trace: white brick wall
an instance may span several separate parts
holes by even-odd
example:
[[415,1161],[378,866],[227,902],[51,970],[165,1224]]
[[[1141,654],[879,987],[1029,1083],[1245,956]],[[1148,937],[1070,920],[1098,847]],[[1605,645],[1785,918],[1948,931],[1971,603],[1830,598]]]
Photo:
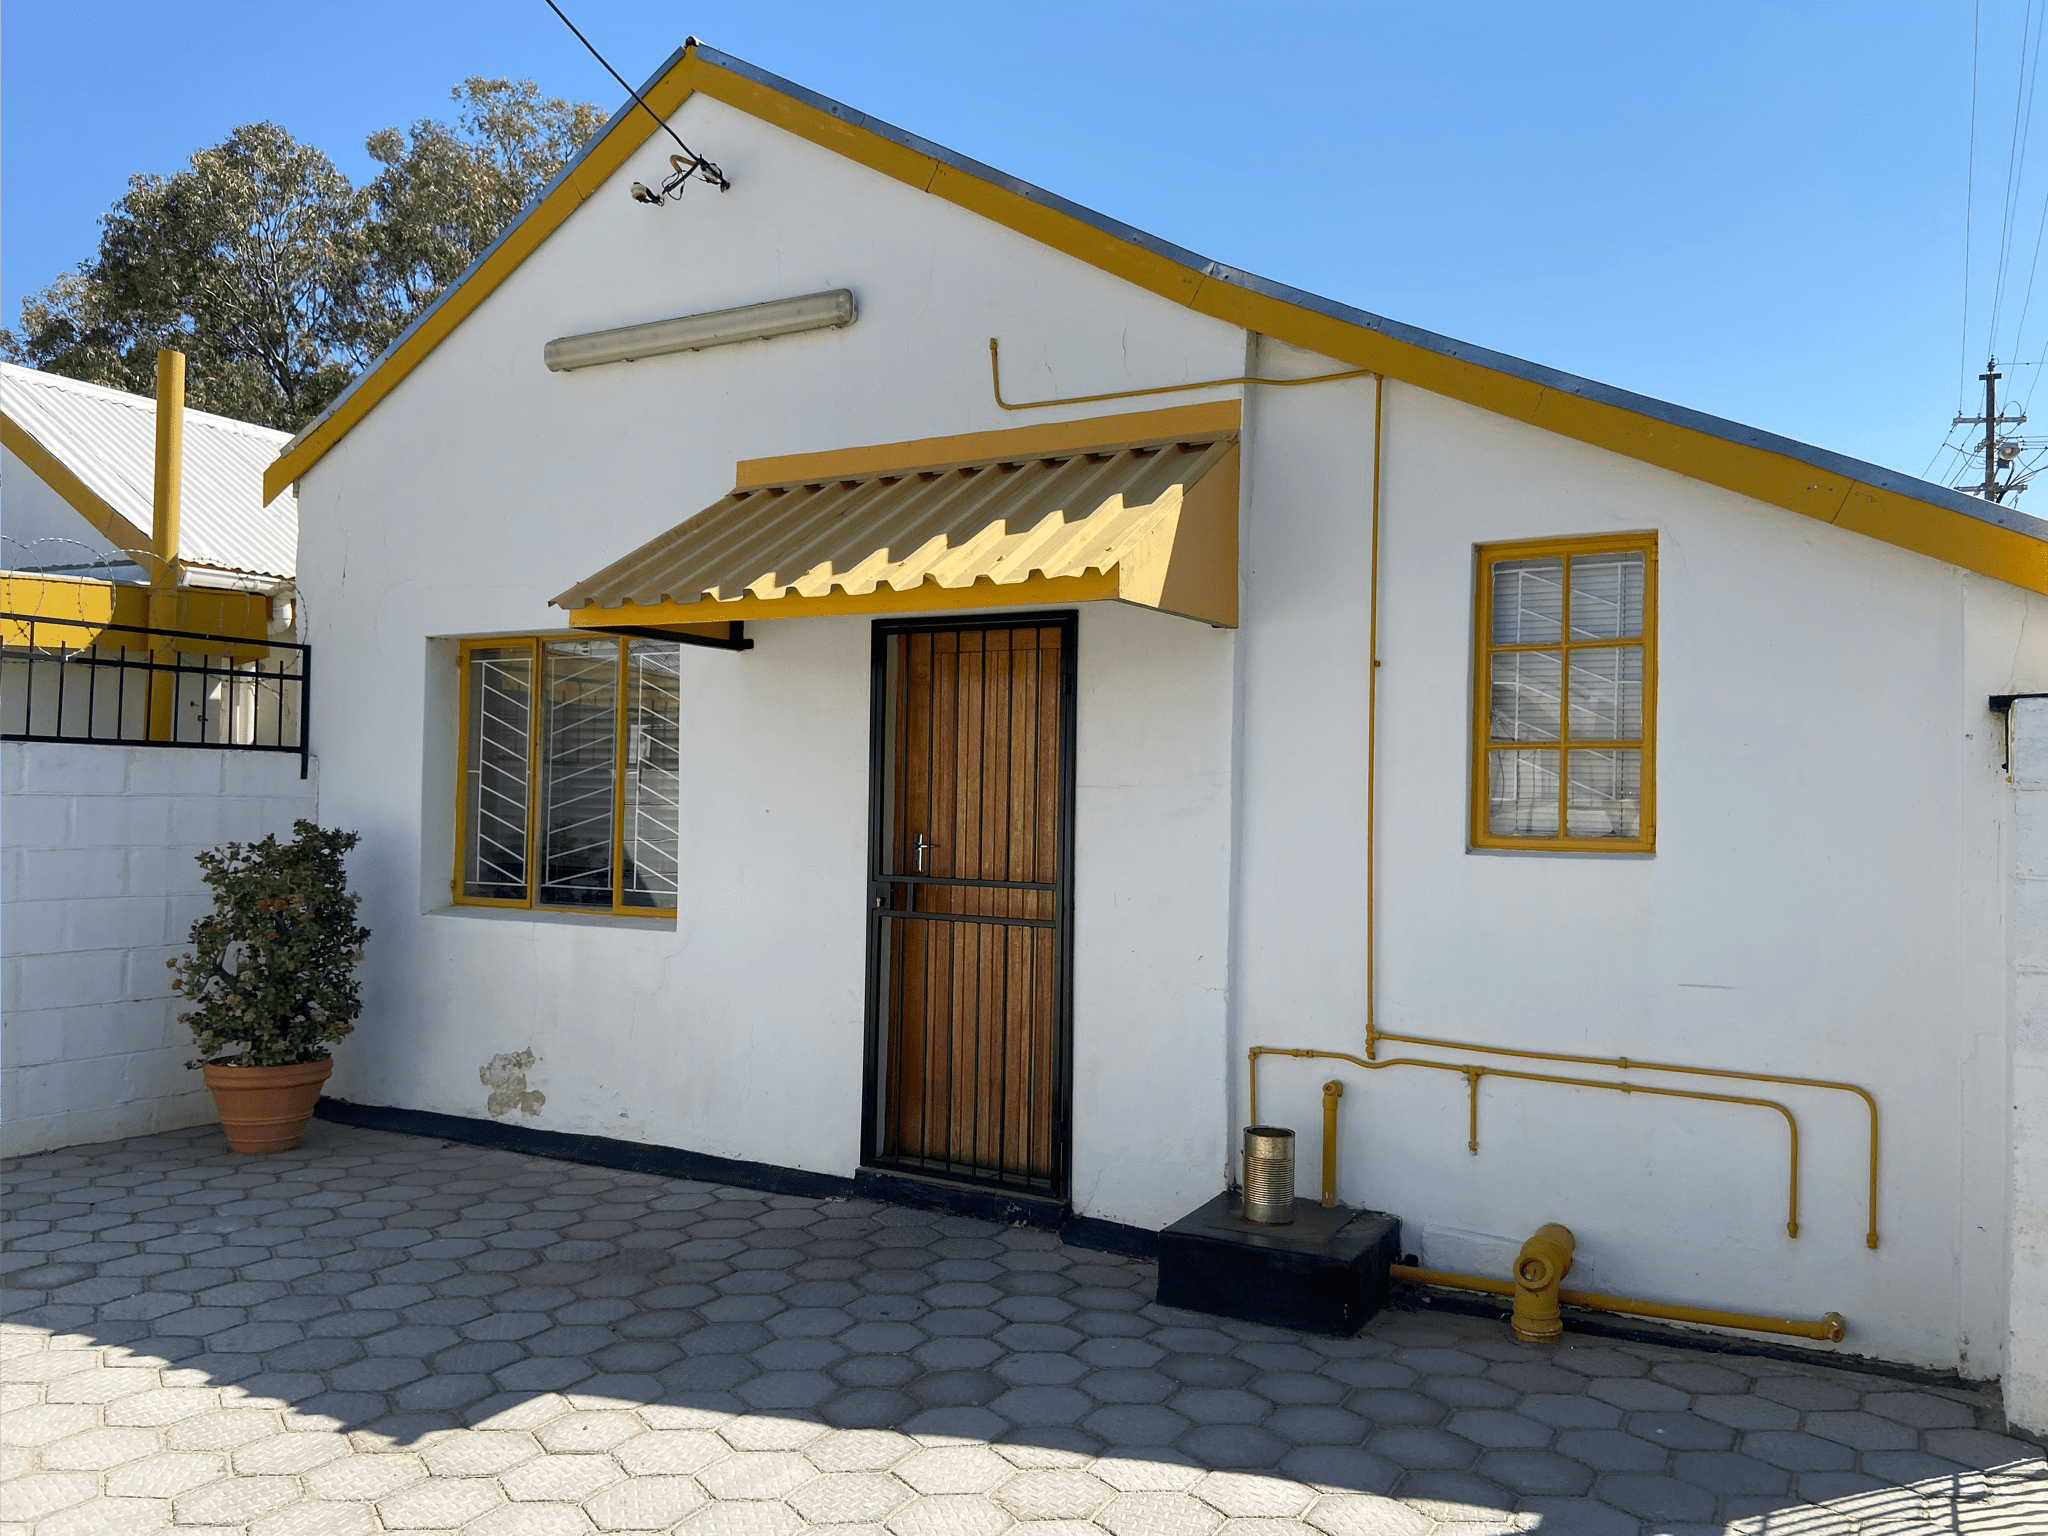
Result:
[[170,990],[166,959],[181,949],[190,924],[209,904],[193,854],[203,847],[288,833],[294,818],[315,816],[315,778],[300,780],[296,757],[254,753],[0,742],[0,1077],[0,1154],[13,1155],[203,1123],[215,1113],[197,1072],[184,1069],[194,1050]]
[[2012,967],[2008,1025],[2011,1147],[2011,1260],[2007,1370],[2004,1384],[2007,1415],[2012,1422],[2036,1434],[2048,1434],[2048,699],[2023,699],[2014,702],[2010,719],[2011,774],[2014,796],[2009,848]]

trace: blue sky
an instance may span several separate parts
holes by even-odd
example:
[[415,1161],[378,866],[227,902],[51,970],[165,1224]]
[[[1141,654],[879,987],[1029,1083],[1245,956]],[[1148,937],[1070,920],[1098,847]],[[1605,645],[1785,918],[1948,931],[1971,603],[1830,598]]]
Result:
[[[2048,354],[2048,277],[2027,304],[2048,190],[2048,144],[2033,162],[2020,88],[2030,90],[2047,0],[1806,0],[1800,3],[1367,3],[824,4],[563,0],[586,33],[637,84],[690,32],[771,70],[1214,258],[1461,338],[1918,473],[1928,466],[1986,352],[1995,293],[1998,354],[2033,362]],[[326,150],[351,177],[367,174],[366,134],[446,110],[448,88],[467,74],[531,76],[550,92],[615,105],[622,95],[539,0],[353,0],[347,5],[208,0],[143,5],[104,0],[12,0],[0,15],[0,314],[93,251],[97,220],[136,171],[167,173],[240,122],[269,118]],[[1978,14],[1975,177],[1970,180],[1974,19]],[[2022,395],[2048,366],[2013,371]]]

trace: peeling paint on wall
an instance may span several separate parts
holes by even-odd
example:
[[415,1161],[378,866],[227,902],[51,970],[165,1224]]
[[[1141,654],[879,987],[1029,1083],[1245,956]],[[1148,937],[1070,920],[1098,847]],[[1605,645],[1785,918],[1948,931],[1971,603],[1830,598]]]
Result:
[[479,1069],[480,1082],[491,1091],[486,1106],[489,1116],[498,1117],[512,1113],[515,1109],[527,1116],[537,1115],[546,1102],[544,1092],[528,1088],[526,1074],[536,1063],[534,1052],[529,1048],[517,1052],[497,1054]]

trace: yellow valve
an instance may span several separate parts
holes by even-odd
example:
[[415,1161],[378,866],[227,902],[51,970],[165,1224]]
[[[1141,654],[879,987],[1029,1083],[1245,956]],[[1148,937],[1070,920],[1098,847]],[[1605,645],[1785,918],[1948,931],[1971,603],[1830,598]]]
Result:
[[1512,1327],[1515,1337],[1526,1343],[1554,1342],[1563,1331],[1559,1305],[1559,1287],[1572,1266],[1576,1240],[1569,1229],[1554,1222],[1542,1226],[1523,1246],[1515,1264]]

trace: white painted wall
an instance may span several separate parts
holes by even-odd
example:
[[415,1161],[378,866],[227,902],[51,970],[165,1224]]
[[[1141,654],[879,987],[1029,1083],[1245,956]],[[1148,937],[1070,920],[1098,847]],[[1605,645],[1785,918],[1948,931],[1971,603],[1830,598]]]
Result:
[[9,450],[0,447],[0,569],[35,569],[96,565],[120,569],[132,578],[133,560],[104,537],[67,502]]
[[[1785,1234],[1784,1129],[1769,1112],[1492,1083],[1477,1157],[1466,1154],[1462,1088],[1430,1075],[1274,1064],[1261,1116],[1303,1129],[1303,1193],[1313,1187],[1320,1082],[1346,1077],[1343,1194],[1402,1215],[1412,1250],[1453,1267],[1495,1266],[1538,1223],[1564,1219],[1580,1234],[1579,1283],[1672,1300],[1851,1319],[1850,1349],[1985,1375],[1999,1370],[2007,1333],[2004,792],[1984,696],[2048,683],[2048,601],[1405,386],[1388,386],[1384,443],[1379,1006],[1384,1027],[1519,1046],[1854,1079],[1884,1108],[1882,1248],[1864,1248],[1864,1126],[1854,1099],[1789,1090],[1804,1135],[1802,1236]],[[450,910],[454,636],[558,628],[546,598],[724,494],[736,459],[1013,426],[988,395],[985,339],[1002,336],[1012,396],[1107,390],[1240,373],[1248,339],[699,97],[678,123],[734,174],[733,194],[650,211],[619,190],[661,158],[652,146],[559,231],[303,481],[303,572],[320,667],[325,819],[366,833],[357,861],[373,941],[363,1033],[340,1058],[333,1091],[367,1101],[482,1115],[493,1058],[532,1049],[533,1124],[842,1173],[858,1161],[869,625],[861,619],[757,623],[752,653],[686,652],[685,888],[675,924]],[[1077,882],[1075,1198],[1082,1213],[1157,1226],[1216,1190],[1242,1117],[1248,1044],[1359,1050],[1365,1010],[1365,744],[1373,383],[1255,392],[1247,404],[1242,628],[1234,634],[1109,606],[1082,615]],[[1469,854],[1465,848],[1473,545],[1489,540],[1644,528],[1661,535],[1660,847],[1654,857]],[[862,315],[850,329],[552,376],[540,361],[548,337],[847,285]],[[1256,366],[1301,375],[1328,361],[1259,343]]]
[[289,834],[294,819],[314,816],[316,778],[301,781],[297,757],[216,750],[0,742],[0,1040],[0,1152],[10,1156],[209,1122],[215,1112],[198,1074],[183,1067],[195,1052],[170,989],[166,960],[182,949],[191,923],[210,908],[195,853],[223,842]]
[[2007,1419],[2036,1435],[2048,1435],[2048,697],[2015,701],[2010,718],[2012,809],[2008,838],[2009,908],[2011,914],[2009,1147],[2010,1209],[2010,1326],[2004,1392]]
[[[1268,1066],[1260,1117],[1304,1130],[1303,1193],[1313,1188],[1322,1081],[1345,1079],[1342,1194],[1404,1216],[1407,1248],[1437,1267],[1503,1273],[1516,1246],[1543,1221],[1562,1220],[1579,1236],[1578,1284],[1625,1294],[1795,1316],[1845,1312],[1855,1351],[1996,1375],[2004,1347],[2004,1030],[2001,742],[1985,696],[2048,680],[2048,600],[1402,385],[1387,386],[1378,790],[1381,1028],[1504,1046],[1853,1080],[1873,1090],[1883,1113],[1880,1249],[1865,1248],[1866,1121],[1859,1101],[1838,1093],[1782,1090],[1803,1131],[1801,1236],[1786,1235],[1787,1136],[1775,1112],[1497,1081],[1483,1087],[1479,1154],[1467,1154],[1465,1083],[1453,1074],[1287,1062]],[[1257,528],[1246,625],[1236,1042],[1361,1051],[1364,1034],[1363,778],[1358,733],[1367,668],[1362,604],[1333,592],[1312,552],[1328,544],[1347,568],[1359,560],[1361,417],[1326,453],[1342,468],[1335,495],[1290,497],[1292,514]],[[1658,848],[1653,857],[1466,851],[1474,544],[1519,538],[1648,528],[1660,533]],[[1259,402],[1253,459],[1262,493],[1275,459],[1306,454],[1308,390]],[[1471,1060],[1456,1053],[1387,1045],[1381,1054]],[[1741,1093],[1744,1086],[1659,1077],[1649,1081]]]
[[[533,1049],[528,1084],[547,1100],[527,1123],[838,1173],[858,1165],[862,1053],[870,628],[863,619],[757,623],[751,653],[685,651],[685,880],[676,923],[481,913],[449,906],[456,635],[561,627],[546,598],[724,494],[738,458],[1014,426],[988,388],[987,336],[1005,337],[1007,390],[1024,396],[1240,373],[1243,333],[1189,314],[927,197],[699,97],[682,113],[682,131],[716,143],[736,191],[661,214],[631,202],[621,189],[662,159],[654,147],[552,238],[302,484],[302,570],[321,673],[317,742],[327,762],[323,815],[367,834],[358,858],[372,943],[363,1032],[338,1058],[335,1094],[481,1116],[489,1095],[478,1073],[495,1055]],[[1095,608],[1081,617],[1076,880],[1077,1204],[1086,1214],[1157,1226],[1212,1193],[1222,1173],[1233,637],[1153,613]],[[845,330],[557,376],[541,365],[548,337],[845,285],[857,293],[861,319]]]

